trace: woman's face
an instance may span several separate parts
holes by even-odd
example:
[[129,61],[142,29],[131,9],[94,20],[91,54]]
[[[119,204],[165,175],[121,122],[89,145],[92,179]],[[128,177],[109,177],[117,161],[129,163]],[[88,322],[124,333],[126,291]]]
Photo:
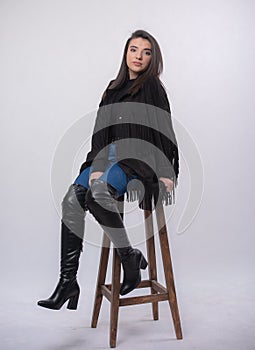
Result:
[[135,38],[130,41],[127,52],[126,57],[126,61],[129,71],[129,75],[130,79],[134,79],[142,72],[146,70],[150,62],[151,58],[152,51],[150,42],[146,39],[140,38]]

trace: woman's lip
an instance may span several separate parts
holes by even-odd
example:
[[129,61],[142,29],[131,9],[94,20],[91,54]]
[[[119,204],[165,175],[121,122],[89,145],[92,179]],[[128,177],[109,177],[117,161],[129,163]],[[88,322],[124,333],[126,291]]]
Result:
[[141,66],[142,64],[138,62],[134,62],[135,65],[137,66]]

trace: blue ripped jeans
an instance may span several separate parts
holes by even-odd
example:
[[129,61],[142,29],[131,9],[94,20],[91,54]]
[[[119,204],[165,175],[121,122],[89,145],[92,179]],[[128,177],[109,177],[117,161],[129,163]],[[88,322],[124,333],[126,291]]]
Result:
[[[111,143],[109,148],[108,159],[108,164],[106,169],[103,174],[98,178],[108,183],[112,186],[117,190],[119,196],[122,196],[127,190],[127,185],[130,180],[137,177],[135,175],[131,177],[127,175],[124,171],[118,164],[116,160],[116,143]],[[93,171],[93,166],[90,166],[82,171],[80,175],[79,175],[74,182],[75,184],[79,184],[83,186],[88,189],[89,187],[89,179],[90,175]]]

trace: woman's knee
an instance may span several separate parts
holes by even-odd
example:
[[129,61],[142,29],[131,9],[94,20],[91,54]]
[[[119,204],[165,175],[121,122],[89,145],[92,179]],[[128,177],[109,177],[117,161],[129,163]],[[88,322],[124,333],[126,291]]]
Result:
[[98,205],[103,206],[108,204],[112,204],[114,201],[118,196],[117,190],[115,189],[106,182],[98,179],[93,181],[91,186],[88,190],[86,194],[86,204],[89,210],[93,212],[98,206]]
[[85,209],[86,211],[86,203],[85,199],[87,190],[86,188],[80,185],[75,184],[71,184],[62,200],[62,209],[63,215],[64,215],[71,212],[75,212],[79,213],[80,212],[84,212]]
[[84,232],[84,224],[85,212],[80,202],[82,197],[86,198],[85,197],[85,188],[79,185],[79,189],[76,184],[72,184],[68,189],[62,201],[62,222],[67,226],[70,231],[78,236],[78,237],[83,238]]
[[95,208],[96,204],[102,202],[103,196],[104,198],[106,193],[107,187],[107,183],[101,180],[96,179],[94,180],[93,180],[91,185],[86,194],[86,204],[89,210],[91,211]]

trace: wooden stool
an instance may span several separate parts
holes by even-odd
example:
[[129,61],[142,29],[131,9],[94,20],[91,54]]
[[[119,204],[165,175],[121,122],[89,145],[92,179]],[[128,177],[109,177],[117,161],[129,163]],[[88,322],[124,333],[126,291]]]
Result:
[[[104,296],[111,302],[110,317],[110,347],[116,347],[117,328],[119,307],[123,306],[147,303],[152,303],[153,320],[158,320],[158,302],[168,300],[172,316],[177,340],[182,338],[182,333],[175,288],[173,272],[165,218],[163,205],[159,202],[155,208],[159,235],[160,245],[164,269],[166,288],[157,281],[157,273],[152,213],[151,210],[144,210],[145,224],[146,239],[149,279],[141,281],[137,288],[141,288],[150,287],[151,291],[150,295],[131,297],[119,297],[120,284],[121,264],[116,248],[113,248],[112,273],[112,284],[105,284],[107,270],[109,257],[110,245],[111,243],[106,233],[104,233],[98,274],[93,313],[92,318],[91,327],[96,328],[103,297]],[[120,211],[123,219],[124,197],[122,197],[119,203]]]

